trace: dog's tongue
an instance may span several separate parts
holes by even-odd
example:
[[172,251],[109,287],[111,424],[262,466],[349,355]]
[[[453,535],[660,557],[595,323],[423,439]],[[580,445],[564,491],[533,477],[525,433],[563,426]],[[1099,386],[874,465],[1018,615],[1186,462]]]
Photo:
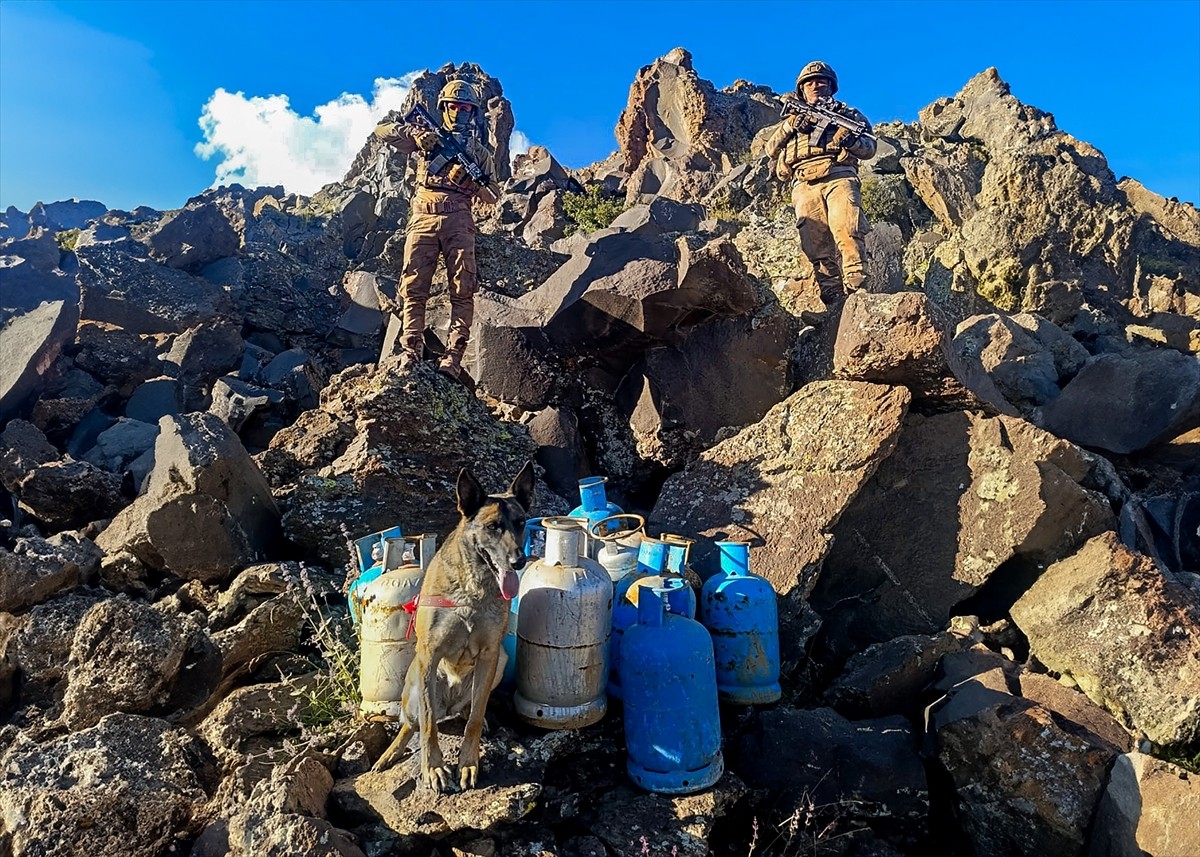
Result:
[[500,579],[500,587],[501,595],[506,599],[511,600],[517,596],[519,592],[520,581],[516,572],[511,569],[507,569],[502,575]]

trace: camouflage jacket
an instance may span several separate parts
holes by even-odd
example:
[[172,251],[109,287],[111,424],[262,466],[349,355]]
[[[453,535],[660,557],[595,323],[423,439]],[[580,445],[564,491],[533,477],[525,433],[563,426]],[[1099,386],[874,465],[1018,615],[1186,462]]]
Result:
[[[831,125],[826,128],[816,146],[810,145],[809,134],[798,130],[799,117],[792,115],[784,119],[767,140],[766,151],[773,163],[776,176],[782,180],[794,179],[807,182],[830,178],[857,176],[857,164],[874,156],[876,149],[875,140],[864,136],[848,149],[833,147],[831,140],[838,126]],[[836,110],[844,116],[869,124],[863,114],[842,102],[836,102]]]
[[[419,149],[410,126],[397,122],[381,122],[373,133],[403,155],[416,154],[416,185],[418,197],[437,198],[448,194],[473,197],[480,188],[466,175],[459,181],[454,181],[447,176],[448,169],[443,169],[439,175],[429,171],[431,156]],[[473,160],[490,176],[495,176],[493,155],[488,147],[475,135],[457,135]]]

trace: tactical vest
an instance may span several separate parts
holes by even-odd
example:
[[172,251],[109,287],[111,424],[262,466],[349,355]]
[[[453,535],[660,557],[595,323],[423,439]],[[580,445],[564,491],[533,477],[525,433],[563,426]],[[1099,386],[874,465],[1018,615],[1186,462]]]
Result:
[[[833,146],[831,140],[838,127],[831,124],[825,129],[816,146],[810,145],[810,133],[796,132],[790,137],[777,156],[777,163],[789,167],[795,180],[809,182],[827,178],[856,176],[859,159],[846,150]],[[838,112],[852,116],[857,112],[838,102]]]
[[[468,177],[462,182],[456,184],[446,176],[447,169],[443,169],[441,175],[430,172],[431,157],[427,154],[418,150],[416,161],[416,191],[418,198],[423,196],[427,198],[444,199],[444,194],[452,194],[456,196],[465,196],[468,202],[479,187]],[[469,154],[486,171],[490,170],[490,157],[485,147],[475,137],[469,137],[465,144]]]

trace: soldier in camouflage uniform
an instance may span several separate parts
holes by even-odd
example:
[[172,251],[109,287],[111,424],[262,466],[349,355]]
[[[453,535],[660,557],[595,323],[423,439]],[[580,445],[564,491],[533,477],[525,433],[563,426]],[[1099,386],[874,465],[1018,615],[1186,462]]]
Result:
[[[860,185],[857,172],[858,162],[875,156],[876,141],[868,135],[858,136],[845,128],[830,124],[814,146],[809,136],[817,126],[802,115],[789,115],[767,141],[767,152],[773,162],[776,176],[782,181],[793,181],[792,200],[797,218],[802,250],[811,263],[824,300],[838,302],[847,294],[861,288],[864,283],[865,236],[870,228],[862,211]],[[823,100],[841,115],[866,123],[866,118],[854,108],[831,98],[838,88],[837,76],[827,63],[816,61],[804,66],[797,80],[797,97],[810,104]]]
[[[450,315],[449,334],[445,353],[438,363],[438,370],[457,379],[461,374],[461,363],[468,341],[473,317],[477,275],[475,248],[476,227],[472,215],[472,200],[481,189],[458,164],[452,163],[438,175],[430,171],[430,162],[439,142],[436,133],[396,122],[383,122],[373,132],[403,154],[417,153],[416,189],[407,226],[400,289],[404,302],[400,365],[411,366],[422,357],[427,302],[439,255],[444,257],[449,285]],[[464,80],[450,80],[439,93],[436,105],[444,128],[452,132],[487,175],[494,175],[493,154],[478,136],[480,97],[474,85]]]

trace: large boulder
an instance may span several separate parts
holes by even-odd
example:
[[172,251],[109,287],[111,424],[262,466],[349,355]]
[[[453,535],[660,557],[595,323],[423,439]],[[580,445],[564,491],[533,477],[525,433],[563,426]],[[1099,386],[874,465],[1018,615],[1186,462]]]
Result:
[[241,248],[241,237],[215,202],[192,203],[166,219],[144,239],[152,257],[170,267],[196,272],[209,263],[234,254]]
[[64,349],[73,339],[79,316],[78,305],[60,300],[40,304],[34,309],[10,319],[0,327],[0,362],[5,368],[0,375],[0,423],[4,423],[16,416],[43,391],[45,384],[44,376]]
[[998,392],[1003,401],[1027,413],[1059,395],[1061,389],[1089,359],[1088,351],[1056,325],[1031,312],[1011,316],[993,314],[968,318],[958,325],[952,344],[955,368],[962,380],[983,399],[992,400]]
[[[772,408],[760,421],[703,453],[698,459],[667,480],[648,520],[662,530],[710,540],[717,537],[752,540],[752,570],[768,579],[779,593],[810,593],[832,541],[831,531],[854,497],[895,447],[910,399],[907,389],[857,382],[819,382],[808,385]],[[694,562],[709,571],[716,571],[712,549],[696,551]]]
[[193,620],[181,618],[178,614],[120,596],[99,602],[84,615],[75,633],[67,666],[67,687],[64,699],[63,722],[74,731],[91,727],[111,712],[148,713],[167,702],[196,635],[202,633]]
[[273,551],[278,534],[279,514],[264,477],[229,426],[214,414],[202,413],[163,417],[154,453],[155,463],[142,496],[113,519],[96,541],[108,554],[129,553],[151,568],[187,579],[220,581]]
[[648,238],[637,233],[601,232],[536,289],[521,298],[516,305],[538,316],[549,339],[560,350],[577,352],[584,343],[589,349],[638,350],[667,339],[679,327],[685,327],[715,316],[735,316],[754,309],[757,299],[737,249],[726,240]]
[[18,538],[11,551],[0,546],[0,611],[18,611],[41,602],[57,592],[72,588],[95,574],[99,567],[102,554],[93,541],[68,533],[62,533],[47,539],[31,536]]
[[70,305],[78,304],[79,290],[74,277],[59,266],[71,267],[61,259],[62,253],[55,234],[47,229],[36,229],[29,237],[7,242],[0,247],[0,320],[8,316],[31,310],[46,302],[64,301]]
[[1150,559],[1130,552],[1111,532],[1094,537],[1073,554],[1050,566],[1030,589],[1012,606],[1012,618],[1029,639],[1031,653],[1050,668],[1072,678],[1089,697],[1159,745],[1186,744],[1200,738],[1200,671],[1194,666],[1200,657],[1200,605],[1196,593],[1171,574],[1158,569]]
[[91,728],[39,744],[20,734],[0,759],[0,827],[7,831],[14,856],[57,855],[64,857],[94,857],[99,854],[127,857],[155,857],[168,852],[189,829],[206,799],[205,781],[196,769],[201,750],[186,732],[158,719],[126,714],[110,714]]
[[1040,422],[1047,430],[1081,445],[1123,454],[1136,452],[1178,436],[1200,424],[1200,359],[1168,349],[1139,351],[1127,354],[1102,354],[1091,359],[1063,389],[1059,395],[1043,407]]
[[671,467],[680,465],[725,436],[755,422],[788,394],[790,354],[796,325],[791,317],[779,311],[768,315],[714,320],[696,327],[681,344],[651,349],[623,380],[616,399],[629,417],[640,457]]
[[1086,841],[1086,833],[1104,783],[1107,769],[1119,751],[1107,741],[1060,718],[1055,713],[1028,700],[1010,695],[1000,669],[960,682],[941,703],[933,725],[936,730],[937,759],[957,792],[958,814],[973,853],[985,857],[1012,857],[1016,855],[1081,854]]
[[75,365],[100,381],[115,386],[123,396],[128,396],[136,385],[161,373],[162,367],[153,340],[108,324],[90,322],[79,325],[75,340],[76,352],[74,357]]
[[874,294],[859,290],[848,297],[841,311],[833,354],[833,376],[841,379],[903,385],[909,388],[916,402],[927,408],[970,407],[988,407],[970,391],[955,374],[955,369],[948,357],[949,344],[928,298],[923,293],[907,291],[894,294]]
[[1111,528],[1115,522],[1106,497],[1084,485],[1093,469],[1092,459],[1081,450],[1018,418],[957,412],[927,417],[912,414],[906,421],[895,449],[833,528],[834,545],[811,601],[827,621],[831,640],[849,651],[902,634],[929,634],[943,629],[960,602],[976,593],[1004,566],[1001,592],[1019,583],[1035,568],[1068,555],[1091,536]]
[[1091,843],[1086,857],[1141,857],[1145,855],[1200,854],[1200,826],[1195,823],[1200,814],[1200,777],[1166,761],[1136,752],[1119,756],[1113,765],[1092,826]]
[[137,334],[178,333],[200,322],[227,314],[231,311],[229,299],[221,287],[113,246],[99,244],[77,248],[80,265],[79,279],[81,290],[80,319],[88,321],[106,322]]

